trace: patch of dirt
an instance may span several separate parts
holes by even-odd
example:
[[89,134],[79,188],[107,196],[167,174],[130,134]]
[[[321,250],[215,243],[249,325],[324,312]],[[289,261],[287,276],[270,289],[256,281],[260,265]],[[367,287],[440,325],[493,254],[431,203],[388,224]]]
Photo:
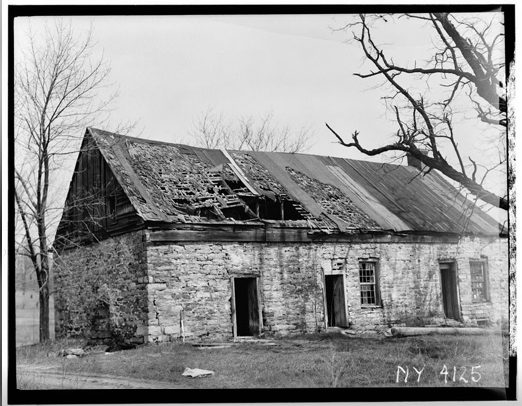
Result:
[[43,367],[37,367],[29,365],[20,365],[17,369],[17,382],[19,387],[28,387],[35,386],[47,389],[177,389],[178,387],[173,383],[149,380],[137,379],[107,375],[102,375],[78,373],[67,372],[66,375],[55,368]]

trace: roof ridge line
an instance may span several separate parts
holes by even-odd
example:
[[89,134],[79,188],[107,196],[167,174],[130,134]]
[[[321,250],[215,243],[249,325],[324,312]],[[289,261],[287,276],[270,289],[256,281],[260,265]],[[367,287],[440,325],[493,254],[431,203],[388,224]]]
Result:
[[[196,149],[204,151],[221,151],[221,148],[210,148],[195,146],[183,143],[176,143],[167,141],[151,140],[153,139],[135,137],[104,130],[93,127],[87,127],[87,129],[97,131],[95,132],[107,133],[120,138],[138,142],[160,145],[169,145],[179,147],[183,147]],[[280,151],[262,151],[240,150],[228,148],[224,148],[229,152],[249,153],[256,152],[270,155],[271,154],[287,154],[303,156],[311,156],[325,158],[343,159],[348,161],[368,162],[383,165],[387,165],[395,167],[404,167],[404,165],[389,163],[384,163],[372,161],[367,161],[360,159],[349,158],[307,153],[296,153]]]

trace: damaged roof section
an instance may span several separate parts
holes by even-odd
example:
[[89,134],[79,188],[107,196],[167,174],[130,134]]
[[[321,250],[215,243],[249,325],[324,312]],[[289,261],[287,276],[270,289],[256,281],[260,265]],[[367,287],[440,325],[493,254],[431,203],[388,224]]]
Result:
[[201,160],[192,150],[171,145],[161,145],[130,142],[128,148],[132,167],[162,212],[172,217],[180,212],[201,218],[216,219],[224,220],[229,217],[241,220],[255,219],[256,217],[231,189],[227,182],[239,182],[238,178],[224,165],[214,168],[207,162]]
[[280,224],[284,222],[289,225],[305,227],[309,227],[313,229],[319,229],[328,232],[338,228],[336,223],[326,216],[320,208],[316,210],[311,210],[297,197],[292,194],[289,190],[288,185],[283,185],[274,175],[274,174],[261,164],[257,157],[252,152],[232,151],[229,156],[249,180],[260,196],[250,203],[256,207],[256,212],[262,220],[278,220]]
[[218,223],[271,224],[278,227],[290,227],[307,228],[320,232],[380,231],[461,233],[465,232],[498,235],[499,225],[478,208],[467,214],[472,202],[455,197],[455,190],[438,175],[419,176],[415,169],[398,165],[369,163],[345,159],[299,154],[214,150],[128,137],[90,128],[88,130],[139,216],[145,221],[169,223]]
[[135,198],[130,200],[137,205],[137,213],[147,221],[182,222],[199,222],[213,220],[237,219],[242,220],[257,219],[256,215],[238,197],[229,187],[229,183],[240,184],[239,178],[224,164],[213,166],[211,162],[201,159],[192,148],[181,145],[163,144],[127,137],[104,134],[92,129],[95,140],[101,145],[102,152],[115,174],[121,181],[126,192]]
[[379,225],[353,203],[340,189],[333,185],[323,183],[304,174],[290,167],[285,167],[294,181],[321,206],[329,217],[337,219],[337,224],[341,223],[346,226],[341,228],[348,230],[353,229],[357,230],[364,229],[382,229]]
[[331,229],[336,226],[327,220],[313,217],[300,203],[289,198],[284,188],[270,177],[270,173],[251,157],[235,155],[240,165],[225,151],[214,151],[173,144],[165,144],[113,134],[94,129],[90,129],[105,158],[128,195],[132,196],[131,202],[136,206],[137,212],[144,220],[152,221],[193,223],[213,221],[226,222],[261,222],[265,220],[274,220],[297,227],[305,227]]

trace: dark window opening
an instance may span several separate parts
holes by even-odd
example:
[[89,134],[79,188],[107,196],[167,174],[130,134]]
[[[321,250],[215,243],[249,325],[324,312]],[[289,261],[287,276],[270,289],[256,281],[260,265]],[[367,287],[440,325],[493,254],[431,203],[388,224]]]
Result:
[[256,278],[252,277],[246,277],[242,278],[234,278],[234,291],[235,319],[237,336],[253,336],[259,334],[259,309],[257,291],[257,285]]
[[304,219],[303,215],[302,215],[305,211],[300,204],[297,203],[292,200],[284,199],[283,202],[283,206],[284,220],[300,220]]
[[304,220],[303,213],[305,212],[299,204],[289,199],[284,199],[276,198],[275,200],[264,196],[242,196],[240,197],[259,218],[270,220]]
[[253,216],[252,212],[247,209],[247,206],[241,205],[237,205],[239,206],[229,207],[225,207],[221,209],[225,217],[230,218],[232,218],[236,220],[246,220],[252,219],[256,218]]
[[254,214],[259,217],[259,197],[255,196],[239,196],[241,200],[245,203]]
[[116,211],[117,197],[116,195],[109,195],[111,196],[108,196],[107,210],[108,208],[107,216],[110,218],[114,219],[116,215]]
[[472,300],[474,302],[483,302],[489,300],[488,294],[487,271],[486,260],[471,260],[470,263],[471,280]]
[[274,200],[267,198],[263,197],[258,199],[259,209],[259,217],[263,219],[278,220],[282,220],[282,208],[281,203],[278,199]]
[[228,179],[225,180],[225,182],[231,190],[235,191],[240,190],[244,190],[242,189],[248,190],[242,181],[238,180]]
[[376,261],[359,261],[359,276],[361,299],[361,305],[372,305],[376,306],[380,305],[380,301],[378,285],[378,279]]

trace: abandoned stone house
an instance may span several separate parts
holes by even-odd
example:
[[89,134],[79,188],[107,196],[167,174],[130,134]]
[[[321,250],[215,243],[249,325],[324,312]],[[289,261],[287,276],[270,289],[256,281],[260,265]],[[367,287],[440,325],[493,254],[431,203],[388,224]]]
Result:
[[360,331],[379,331],[395,325],[443,324],[451,319],[464,325],[497,325],[508,319],[508,259],[506,234],[499,224],[465,198],[435,171],[419,176],[419,163],[411,159],[408,165],[396,165],[303,154],[214,150],[134,138],[87,128],[56,237],[55,300],[57,336],[80,335],[102,338],[117,328],[134,342],[168,341],[183,337],[197,339],[223,339],[245,336],[282,335],[317,332],[336,326]]

